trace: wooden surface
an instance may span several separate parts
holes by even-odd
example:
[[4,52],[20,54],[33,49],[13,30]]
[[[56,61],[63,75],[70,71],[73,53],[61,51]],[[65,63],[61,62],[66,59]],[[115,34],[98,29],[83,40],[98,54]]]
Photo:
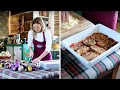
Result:
[[101,74],[96,78],[98,79],[112,79],[112,77],[113,69],[110,70],[105,72]]
[[63,40],[75,34],[79,33],[79,32],[91,27],[95,25],[94,24],[88,20],[81,16],[76,13],[72,12],[70,12],[72,16],[80,20],[79,24],[74,27],[70,29],[62,29],[61,32],[61,40]]
[[119,63],[114,67],[112,75],[112,79],[116,79],[117,74],[119,69],[120,63]]

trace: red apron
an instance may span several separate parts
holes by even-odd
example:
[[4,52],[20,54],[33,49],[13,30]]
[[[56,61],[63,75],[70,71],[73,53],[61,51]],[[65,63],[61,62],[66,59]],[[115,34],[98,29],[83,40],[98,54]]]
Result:
[[[36,41],[38,40],[33,39],[34,49],[34,54],[33,59],[34,59],[40,56],[44,51],[46,47],[46,42],[44,33],[43,31],[43,35],[44,41],[42,42]],[[52,60],[52,54],[51,53],[52,52],[48,53],[45,57],[41,59],[41,61]]]

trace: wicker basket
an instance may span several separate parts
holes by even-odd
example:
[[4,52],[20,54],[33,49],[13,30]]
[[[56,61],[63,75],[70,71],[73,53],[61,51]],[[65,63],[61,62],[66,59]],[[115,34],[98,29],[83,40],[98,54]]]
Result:
[[[70,13],[71,15],[79,20],[80,20],[78,25],[75,26],[75,27],[68,29],[61,29],[61,40],[67,39],[66,38],[78,33],[79,32],[84,30],[93,26],[94,24],[88,20],[78,14],[74,12],[70,11]],[[72,33],[71,34],[71,32],[72,32]]]
[[11,56],[0,56],[0,60],[10,60],[11,58]]

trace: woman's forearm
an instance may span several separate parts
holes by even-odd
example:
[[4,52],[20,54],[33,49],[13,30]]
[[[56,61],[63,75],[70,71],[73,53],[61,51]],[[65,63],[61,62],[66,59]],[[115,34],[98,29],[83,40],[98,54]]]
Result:
[[41,60],[43,58],[49,53],[45,50],[38,58]]

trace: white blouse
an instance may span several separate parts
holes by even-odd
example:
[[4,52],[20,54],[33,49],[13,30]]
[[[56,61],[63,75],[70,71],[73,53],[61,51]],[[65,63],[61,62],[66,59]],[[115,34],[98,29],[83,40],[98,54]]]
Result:
[[[44,49],[48,52],[52,51],[51,50],[52,42],[52,36],[50,31],[48,30],[47,29],[44,33],[46,42],[46,49]],[[31,29],[28,33],[28,48],[29,46],[33,47],[33,31]],[[36,40],[42,42],[44,41],[43,34],[43,32],[39,32],[41,33],[37,33],[35,39]]]

